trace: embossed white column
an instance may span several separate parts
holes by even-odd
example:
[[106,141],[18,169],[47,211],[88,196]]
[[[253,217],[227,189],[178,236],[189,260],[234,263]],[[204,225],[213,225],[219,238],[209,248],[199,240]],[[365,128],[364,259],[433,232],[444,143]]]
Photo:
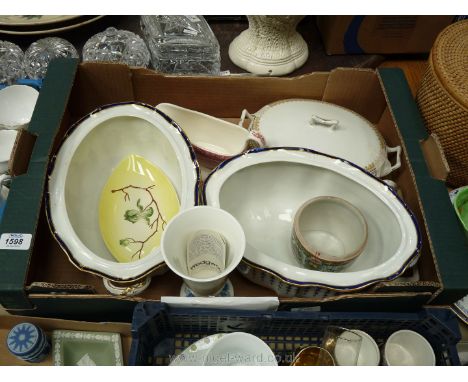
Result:
[[308,57],[308,48],[306,43],[302,37],[296,30],[297,25],[305,16],[247,16],[249,23],[249,28],[243,32],[232,41],[229,48],[229,56],[233,63],[245,70],[255,74],[280,76],[288,74],[300,67],[305,63]]

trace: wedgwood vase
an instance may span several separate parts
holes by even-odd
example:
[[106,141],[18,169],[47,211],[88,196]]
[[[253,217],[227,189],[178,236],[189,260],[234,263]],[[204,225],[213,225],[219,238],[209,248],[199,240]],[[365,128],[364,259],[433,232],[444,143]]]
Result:
[[229,56],[233,63],[245,70],[255,74],[280,76],[288,74],[300,67],[305,63],[308,57],[308,47],[302,36],[295,29],[304,16],[247,16],[249,23],[249,28],[243,32],[232,41],[229,48]]

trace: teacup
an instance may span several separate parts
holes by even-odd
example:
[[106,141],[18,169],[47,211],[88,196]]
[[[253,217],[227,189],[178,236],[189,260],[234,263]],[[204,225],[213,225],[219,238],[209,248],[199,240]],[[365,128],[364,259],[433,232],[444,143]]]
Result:
[[216,341],[206,354],[204,361],[204,366],[277,366],[277,361],[275,355],[268,345],[259,338],[251,334],[242,332],[233,332],[225,335]]
[[435,366],[435,354],[429,342],[421,335],[416,332],[409,330],[401,330],[392,334],[387,340],[385,345],[383,358],[385,366]]
[[0,174],[5,174],[8,170],[10,158],[13,151],[17,136],[18,132],[14,130],[0,130]]
[[212,169],[222,162],[251,148],[262,147],[266,144],[263,137],[259,132],[252,132],[235,124],[203,113],[167,103],[162,103],[156,106],[161,111],[177,123],[187,135],[197,155],[199,162],[208,169]]
[[357,366],[358,364],[362,341],[362,337],[355,331],[334,325],[326,327],[322,340],[321,347],[328,351],[334,359],[334,363],[339,366]]
[[31,119],[39,93],[38,91],[29,86],[23,85],[12,85],[0,90],[0,128],[13,129],[26,129]]
[[359,256],[363,250],[367,241],[368,232],[367,223],[361,212],[350,203],[340,198],[327,196],[310,199],[300,207],[295,214],[292,233],[292,245],[296,258],[301,265],[307,268],[328,272],[336,272],[341,270]]
[[361,330],[353,329],[355,330],[351,330],[361,336],[362,340],[361,345],[359,352],[357,364],[359,366],[378,366],[380,362],[380,353],[378,345],[375,341],[370,335],[365,332]]
[[301,349],[296,355],[290,366],[335,366],[334,358],[326,349],[316,346],[308,346]]
[[[196,206],[183,211],[174,217],[168,224],[163,233],[161,241],[161,249],[164,260],[170,269],[184,280],[195,296],[208,296],[215,295],[222,290],[229,274],[235,269],[242,259],[245,250],[246,242],[244,231],[239,223],[232,215],[225,211],[217,208],[206,206]],[[210,231],[218,234],[224,238],[226,251],[223,266],[217,274],[208,275],[197,274],[188,269],[187,246],[195,233],[204,231]]]

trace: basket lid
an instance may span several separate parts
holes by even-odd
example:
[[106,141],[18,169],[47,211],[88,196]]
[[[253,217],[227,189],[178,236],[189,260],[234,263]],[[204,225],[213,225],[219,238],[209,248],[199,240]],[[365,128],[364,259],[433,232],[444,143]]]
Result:
[[450,25],[441,32],[437,38],[432,49],[432,53],[431,57],[434,70],[446,90],[462,105],[468,106],[468,20],[463,20]]

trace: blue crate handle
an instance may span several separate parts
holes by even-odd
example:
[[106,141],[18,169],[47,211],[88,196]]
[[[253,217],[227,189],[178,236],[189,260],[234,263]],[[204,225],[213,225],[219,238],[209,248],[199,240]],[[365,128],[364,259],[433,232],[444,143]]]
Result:
[[41,79],[30,79],[24,78],[16,81],[17,84],[21,85],[25,85],[30,86],[34,88],[39,91],[40,91],[41,88],[43,84],[43,80]]
[[[43,80],[41,79],[37,79],[21,78],[16,81],[15,84],[21,85],[25,85],[30,86],[34,88],[39,91],[42,87],[43,83]],[[9,85],[4,84],[0,84],[0,90],[8,86]]]

